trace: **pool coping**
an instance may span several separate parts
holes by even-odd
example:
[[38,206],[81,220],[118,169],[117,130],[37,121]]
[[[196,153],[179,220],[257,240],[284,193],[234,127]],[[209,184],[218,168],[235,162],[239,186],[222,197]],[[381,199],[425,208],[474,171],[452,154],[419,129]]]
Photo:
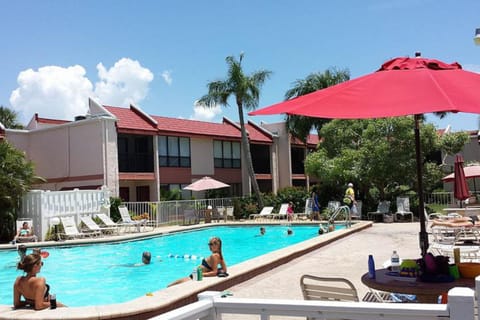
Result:
[[[228,268],[230,276],[225,278],[207,277],[200,281],[183,283],[176,286],[160,290],[124,303],[84,307],[58,308],[54,310],[47,309],[39,311],[35,311],[31,309],[13,309],[11,305],[0,305],[0,320],[15,319],[68,319],[72,320],[81,319],[147,319],[196,301],[199,293],[205,291],[222,291],[288,262],[309,252],[329,244],[332,242],[372,226],[372,221],[358,221],[348,228],[325,234],[320,237],[314,238],[249,260]],[[100,239],[87,239],[71,240],[60,243],[61,246],[72,245],[98,243],[117,241],[124,241],[201,228],[214,226],[217,224],[200,224],[202,225],[164,227],[148,232],[108,237]],[[52,246],[58,246],[59,242],[40,242],[36,243],[29,243],[27,247],[39,247],[46,248]],[[16,245],[0,245],[0,250],[16,248]],[[222,223],[217,226],[234,225],[239,225],[239,223]],[[249,224],[259,225],[259,222],[242,222],[242,225]],[[311,222],[293,223],[295,224],[311,224]],[[261,222],[262,225],[270,223]]]

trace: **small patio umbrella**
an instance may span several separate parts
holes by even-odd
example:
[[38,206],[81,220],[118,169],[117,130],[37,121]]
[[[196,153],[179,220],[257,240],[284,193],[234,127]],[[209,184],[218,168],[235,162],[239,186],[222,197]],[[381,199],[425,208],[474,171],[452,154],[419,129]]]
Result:
[[207,176],[204,177],[198,180],[183,188],[184,190],[199,191],[229,187],[229,185],[222,182],[216,180]]
[[[417,57],[413,58],[396,58],[386,62],[376,72],[290,100],[275,104],[249,113],[249,115],[265,115],[282,113],[322,118],[339,119],[359,119],[415,115],[415,142],[417,167],[418,193],[419,199],[423,199],[423,190],[422,163],[419,124],[421,114],[435,112],[457,112],[480,113],[480,74],[462,70],[461,65],[457,63],[448,64],[437,60]],[[428,235],[426,231],[423,201],[419,201],[420,236],[420,246],[423,256],[428,251]]]
[[455,174],[454,183],[454,197],[458,200],[462,201],[468,198],[469,198],[470,194],[468,188],[467,182],[465,176],[463,165],[464,161],[462,156],[459,154],[457,154],[455,159],[454,168],[454,176]]

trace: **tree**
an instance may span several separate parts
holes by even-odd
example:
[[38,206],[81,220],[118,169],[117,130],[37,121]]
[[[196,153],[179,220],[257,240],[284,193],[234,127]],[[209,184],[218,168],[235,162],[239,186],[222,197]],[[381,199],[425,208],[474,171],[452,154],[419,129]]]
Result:
[[[414,127],[414,117],[396,117],[390,118],[359,120],[334,120],[323,126],[320,133],[324,139],[318,150],[307,157],[305,167],[308,174],[321,178],[324,185],[330,185],[334,189],[344,185],[350,181],[354,181],[359,191],[370,198],[374,202],[380,199],[393,199],[397,193],[416,190],[415,150]],[[438,138],[434,126],[430,124],[422,124],[421,131],[421,139],[423,162],[425,164],[424,181],[431,183],[438,181],[441,175],[438,165],[431,165],[426,161],[428,155],[439,148]]]
[[223,80],[219,80],[208,83],[208,93],[198,100],[198,104],[207,107],[213,107],[218,104],[226,107],[229,106],[228,102],[231,97],[234,97],[238,110],[239,119],[241,130],[242,151],[245,156],[248,173],[251,180],[251,184],[258,200],[260,208],[264,206],[254,171],[244,119],[244,107],[248,110],[253,110],[258,107],[260,94],[260,89],[264,83],[271,75],[271,71],[262,70],[254,72],[250,75],[246,75],[242,68],[243,53],[241,53],[238,60],[231,56],[226,57],[226,62],[228,66],[227,77]]
[[445,152],[445,156],[442,160],[442,164],[445,160],[445,157],[449,155],[453,155],[461,151],[469,139],[469,135],[465,132],[457,132],[453,133],[448,133],[443,135],[440,139],[440,146],[441,150]]
[[0,106],[0,123],[1,123],[6,127],[4,128],[18,129],[22,129],[24,128],[22,124],[18,121],[18,113],[6,107],[2,106]]
[[[304,95],[341,83],[350,79],[350,74],[347,69],[339,70],[335,68],[330,68],[322,73],[320,72],[310,74],[304,79],[297,80],[293,83],[293,87],[288,90],[285,94],[285,100],[289,100]],[[305,143],[309,133],[313,129],[320,130],[323,125],[331,120],[325,119],[293,115],[288,115],[286,121],[287,129],[293,136],[298,138]]]
[[16,218],[16,211],[19,207],[20,201],[23,195],[30,190],[31,184],[37,177],[34,176],[34,167],[32,163],[26,159],[24,153],[16,149],[7,142],[1,142],[0,145],[0,240],[6,241],[13,239],[13,231],[11,227]]

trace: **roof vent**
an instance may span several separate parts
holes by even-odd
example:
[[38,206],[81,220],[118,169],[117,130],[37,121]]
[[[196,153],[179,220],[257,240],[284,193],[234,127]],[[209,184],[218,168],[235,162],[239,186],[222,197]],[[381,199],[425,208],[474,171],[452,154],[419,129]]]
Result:
[[86,118],[86,116],[82,115],[77,115],[79,116],[75,116],[74,119],[76,121],[85,120]]

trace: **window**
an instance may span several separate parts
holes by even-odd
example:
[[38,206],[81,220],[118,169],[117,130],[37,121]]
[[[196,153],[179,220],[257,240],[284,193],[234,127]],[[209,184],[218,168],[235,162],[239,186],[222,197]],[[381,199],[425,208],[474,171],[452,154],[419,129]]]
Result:
[[158,138],[159,165],[162,167],[190,167],[191,162],[190,153],[190,139],[185,137],[159,136]]
[[214,166],[217,168],[241,168],[241,159],[240,144],[239,142],[223,141],[214,140]]

